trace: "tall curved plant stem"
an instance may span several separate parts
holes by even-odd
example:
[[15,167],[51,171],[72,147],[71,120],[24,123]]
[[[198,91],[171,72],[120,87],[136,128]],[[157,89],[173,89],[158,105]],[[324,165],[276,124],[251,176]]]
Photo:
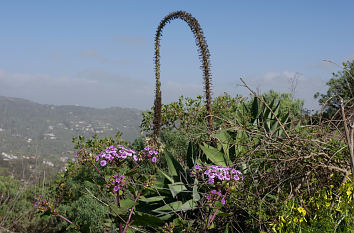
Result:
[[161,99],[160,66],[160,42],[162,35],[163,28],[169,23],[173,20],[180,19],[186,22],[190,28],[194,35],[196,44],[198,48],[199,56],[202,65],[204,84],[206,107],[207,111],[208,129],[209,133],[211,133],[213,128],[212,109],[211,102],[211,86],[210,79],[211,81],[210,66],[210,55],[206,41],[201,28],[196,18],[195,18],[189,13],[182,11],[177,11],[171,13],[164,18],[160,23],[157,29],[155,37],[155,70],[156,86],[155,93],[154,110],[153,131],[153,135],[156,140],[160,132],[161,124],[161,110],[162,106]]

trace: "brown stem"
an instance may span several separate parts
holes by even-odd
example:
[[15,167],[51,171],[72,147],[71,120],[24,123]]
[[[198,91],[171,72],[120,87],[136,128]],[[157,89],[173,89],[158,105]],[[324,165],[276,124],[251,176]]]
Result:
[[[353,141],[353,131],[354,125],[352,126],[349,121],[347,122],[346,116],[344,108],[344,102],[343,98],[340,98],[341,104],[341,110],[343,122],[344,126],[346,143],[347,143],[349,149],[350,155],[351,166],[352,178],[354,178],[354,160]],[[350,130],[349,131],[348,124],[350,128]],[[352,182],[354,182],[354,179],[352,179]]]
[[102,173],[101,173],[97,167],[94,163],[92,163],[97,172],[100,174],[103,179],[104,181],[105,179],[105,178]]
[[[59,217],[65,221],[72,225],[74,223],[72,222],[68,219],[55,211],[55,209],[53,209],[52,214]],[[77,226],[77,230],[79,230],[80,232],[84,232],[79,228],[81,227]]]
[[[125,233],[128,229],[130,225],[132,225],[130,223],[131,218],[134,208],[134,206],[133,206],[130,211],[128,219],[126,223],[126,225],[123,231],[123,233]],[[141,194],[141,192],[139,193],[138,194],[134,201],[136,203]],[[131,222],[132,223],[134,221]]]

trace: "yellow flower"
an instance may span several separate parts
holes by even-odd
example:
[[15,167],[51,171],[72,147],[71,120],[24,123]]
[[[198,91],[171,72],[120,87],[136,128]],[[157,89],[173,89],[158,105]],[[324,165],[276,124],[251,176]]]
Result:
[[293,223],[297,223],[298,222],[298,218],[296,216],[293,221],[295,222]]
[[330,203],[329,202],[325,202],[327,203],[325,204],[327,208],[330,207]]
[[304,217],[306,214],[306,210],[302,207],[298,207],[297,209],[299,213],[303,215]]
[[346,192],[349,197],[352,193],[351,189],[349,187],[347,191],[348,192]]
[[330,188],[333,189],[334,187],[334,185],[330,185]]

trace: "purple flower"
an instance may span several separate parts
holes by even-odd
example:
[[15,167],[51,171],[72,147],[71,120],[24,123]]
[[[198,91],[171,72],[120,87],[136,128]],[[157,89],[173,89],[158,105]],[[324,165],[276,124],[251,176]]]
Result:
[[238,175],[234,175],[234,177],[233,177],[235,181],[241,180],[240,179]]
[[38,206],[38,202],[37,200],[34,204],[35,208],[36,207]]
[[100,164],[102,167],[106,166],[107,162],[105,160],[101,160],[100,163]]
[[225,205],[226,202],[224,198],[221,199],[221,204],[224,205]]
[[152,158],[152,162],[156,163],[157,162],[157,158],[155,156]]
[[231,177],[228,173],[224,176],[225,180],[229,181]]
[[216,194],[217,192],[215,189],[209,192],[212,194]]
[[221,192],[218,192],[216,193],[220,198],[222,194],[221,193]]
[[214,179],[213,178],[209,178],[208,183],[209,184],[214,184]]
[[138,156],[137,155],[133,155],[133,157],[134,161],[138,161]]
[[115,186],[113,190],[116,192],[120,189],[119,188],[118,186]]

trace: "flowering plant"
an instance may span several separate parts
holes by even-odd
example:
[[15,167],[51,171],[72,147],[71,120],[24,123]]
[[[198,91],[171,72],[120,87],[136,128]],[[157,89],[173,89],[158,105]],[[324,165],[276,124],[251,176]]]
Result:
[[[153,166],[149,166],[149,170],[142,172],[145,167],[144,164],[148,164],[153,165],[157,163],[159,157],[157,152],[151,148],[146,147],[137,152],[134,150],[118,144],[119,145],[109,145],[95,153],[93,153],[97,148],[84,147],[80,148],[76,154],[76,163],[70,164],[65,173],[71,174],[78,169],[86,168],[92,166],[101,179],[95,182],[99,190],[103,191],[106,190],[108,195],[104,195],[100,198],[108,198],[114,196],[114,204],[106,204],[111,210],[110,214],[115,218],[115,223],[120,232],[127,232],[133,223],[139,223],[139,219],[145,216],[134,209],[138,203],[141,196],[153,179],[153,174],[146,174],[154,171]],[[39,211],[48,218],[52,215],[57,216],[63,219],[73,227],[75,224],[67,218],[57,212],[54,208],[55,204],[50,204],[47,200],[40,196],[35,205]],[[102,203],[108,202],[96,197],[86,188],[90,195]],[[60,185],[59,188],[65,187],[65,185]],[[75,227],[79,230],[81,228]]]

